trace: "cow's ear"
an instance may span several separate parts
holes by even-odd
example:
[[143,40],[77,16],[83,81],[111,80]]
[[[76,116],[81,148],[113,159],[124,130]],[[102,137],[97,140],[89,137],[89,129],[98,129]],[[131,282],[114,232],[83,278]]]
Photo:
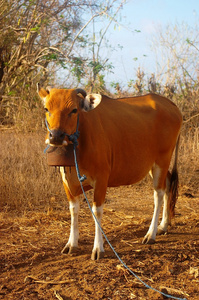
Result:
[[49,87],[46,88],[46,91],[44,88],[40,88],[39,82],[37,85],[37,92],[40,97],[43,101],[45,104],[46,97],[50,92],[51,88]]
[[83,110],[88,112],[89,111],[95,108],[100,104],[102,97],[100,94],[90,94],[86,96],[81,102],[81,107]]

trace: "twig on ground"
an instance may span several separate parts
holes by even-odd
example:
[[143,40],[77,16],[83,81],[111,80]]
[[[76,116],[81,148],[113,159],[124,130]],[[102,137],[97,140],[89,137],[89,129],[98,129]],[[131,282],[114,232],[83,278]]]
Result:
[[160,291],[166,294],[167,294],[178,297],[185,296],[189,296],[188,294],[180,290],[175,289],[162,286],[160,286]]
[[63,300],[63,299],[55,289],[54,292],[55,297],[59,300]]
[[49,284],[54,285],[63,284],[70,283],[74,281],[73,279],[60,281],[51,281],[39,280],[33,276],[31,275],[27,276],[26,276],[24,280],[24,282],[33,281],[36,283],[45,284]]

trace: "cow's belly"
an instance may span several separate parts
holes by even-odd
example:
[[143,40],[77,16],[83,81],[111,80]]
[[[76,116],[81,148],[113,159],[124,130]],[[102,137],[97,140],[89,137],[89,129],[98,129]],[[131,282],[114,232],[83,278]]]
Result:
[[152,151],[148,150],[151,148],[145,148],[139,151],[135,151],[135,150],[131,152],[131,155],[127,153],[123,153],[122,157],[117,156],[117,161],[116,159],[112,161],[111,170],[108,182],[108,187],[113,187],[123,185],[127,185],[136,183],[142,180],[148,173],[151,169],[155,162],[157,157],[157,153],[154,153],[157,151],[151,147]]
[[112,170],[108,182],[108,187],[115,187],[123,185],[128,185],[136,183],[140,181],[148,174],[152,167],[154,163],[155,162],[151,162],[151,163],[144,166],[140,166],[140,168],[136,167],[138,166],[134,167],[133,165],[127,165],[119,170],[121,171],[116,170]]

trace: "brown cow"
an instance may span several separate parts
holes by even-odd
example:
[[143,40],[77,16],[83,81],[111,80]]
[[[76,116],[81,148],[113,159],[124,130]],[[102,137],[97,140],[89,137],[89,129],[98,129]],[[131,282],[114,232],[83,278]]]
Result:
[[[177,163],[178,139],[183,117],[175,104],[166,98],[155,94],[119,99],[115,100],[103,95],[95,94],[87,95],[83,89],[59,89],[51,88],[43,89],[38,87],[39,96],[43,99],[49,131],[45,142],[53,146],[66,146],[71,143],[68,136],[76,132],[78,117],[80,134],[78,140],[79,162],[80,173],[86,175],[86,179],[83,184],[85,190],[94,189],[93,212],[101,225],[103,208],[107,187],[114,187],[136,183],[145,177],[149,172],[153,179],[154,191],[154,212],[150,227],[144,238],[142,243],[155,243],[156,233],[162,233],[167,231],[171,213],[174,209],[177,192]],[[78,230],[79,196],[82,192],[76,173],[75,167],[69,168],[61,167],[61,173],[70,208],[71,218],[71,227],[69,239],[62,252],[71,254],[78,246],[79,231]],[[94,260],[103,257],[104,251],[102,234],[95,220],[95,238],[91,258]],[[168,171],[174,147],[176,146],[174,166],[172,174]],[[158,219],[163,200],[164,204],[162,221],[158,227]]]

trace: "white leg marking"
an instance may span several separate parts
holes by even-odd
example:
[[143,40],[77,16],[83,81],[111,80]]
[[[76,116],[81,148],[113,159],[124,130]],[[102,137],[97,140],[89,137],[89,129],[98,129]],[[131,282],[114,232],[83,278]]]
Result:
[[156,234],[157,233],[158,221],[159,216],[162,204],[163,198],[165,191],[161,190],[155,190],[154,193],[154,211],[152,220],[148,231],[143,240],[143,243],[148,243],[150,244],[155,242]]
[[74,202],[70,201],[69,202],[69,207],[71,216],[71,220],[70,235],[67,243],[62,251],[62,253],[70,253],[75,252],[75,251],[78,247],[79,232],[78,225],[79,206],[79,199],[76,199]]
[[60,171],[62,178],[62,179],[64,183],[65,185],[66,183],[66,185],[69,190],[68,182],[66,178],[65,171],[64,167],[60,167]]
[[[95,219],[95,233],[94,246],[92,251],[92,255],[91,257],[93,260],[98,259],[101,257],[103,257],[104,250],[103,245],[103,240],[102,233]],[[103,205],[98,207],[97,207],[94,205],[93,204],[92,210],[96,218],[100,225],[101,227],[101,223],[103,212]]]
[[[71,221],[70,234],[69,239],[67,243],[62,251],[62,253],[71,253],[75,251],[75,250],[78,246],[79,233],[78,224],[79,206],[79,197],[76,197],[72,202],[69,198],[69,206],[71,217]],[[66,179],[64,167],[60,167],[60,172],[62,176],[62,179],[64,183],[67,187],[69,190],[67,179]]]
[[79,200],[77,200],[74,202],[70,201],[69,203],[69,207],[71,215],[71,222],[70,235],[68,243],[69,243],[71,247],[78,247],[79,232],[78,225],[79,206]]

